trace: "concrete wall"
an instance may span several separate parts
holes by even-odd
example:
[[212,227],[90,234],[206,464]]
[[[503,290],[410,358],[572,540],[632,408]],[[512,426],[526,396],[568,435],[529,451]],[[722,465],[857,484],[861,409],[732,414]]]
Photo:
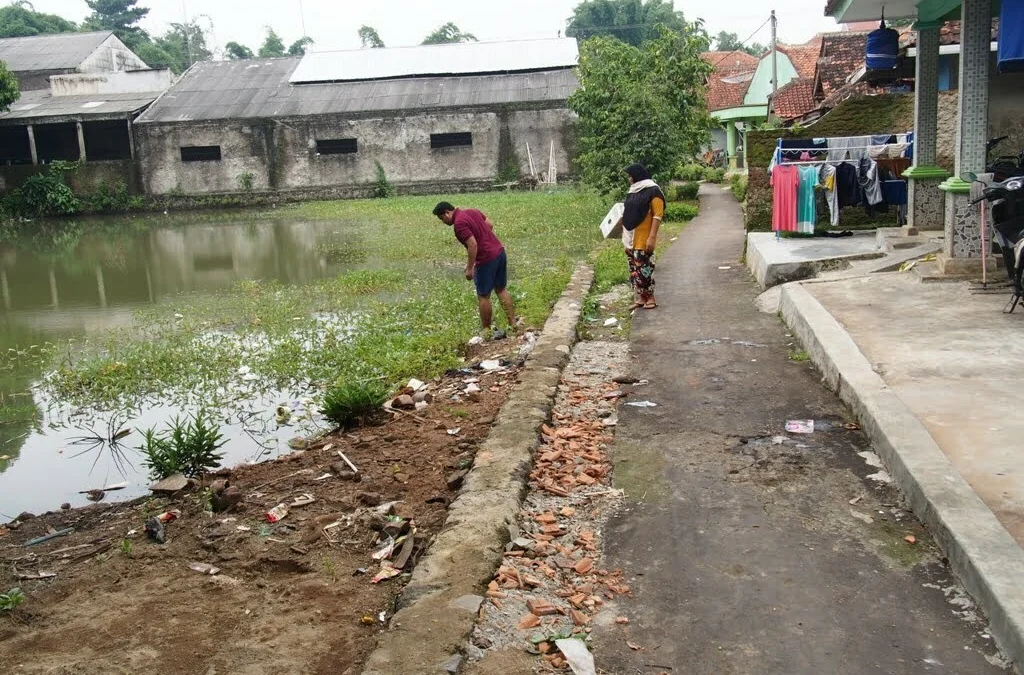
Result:
[[85,73],[117,72],[127,70],[143,70],[148,69],[148,65],[115,36],[111,35],[88,57],[77,68],[78,72]]
[[[547,170],[550,145],[554,141],[556,165],[560,176],[572,172],[572,114],[565,108],[533,110],[452,111],[405,116],[360,117],[324,116],[282,120],[258,120],[136,125],[137,156],[142,158],[143,186],[148,194],[160,195],[175,192],[202,194],[239,191],[239,176],[251,172],[255,191],[368,186],[376,180],[376,161],[384,167],[388,180],[399,187],[423,183],[456,185],[460,182],[486,183],[493,180],[502,158],[501,137],[504,126],[524,172],[529,170],[525,143],[529,142],[538,172]],[[181,146],[221,145],[221,162],[181,162]],[[432,150],[431,133],[472,132],[473,146]],[[316,140],[356,138],[359,151],[353,154],[317,155]]]
[[169,88],[172,84],[173,74],[169,69],[126,71],[111,73],[80,73],[55,75],[50,78],[50,89],[53,96],[104,94],[123,93],[138,93],[161,92]]
[[[122,181],[126,183],[130,192],[137,192],[135,161],[127,160],[87,163],[81,165],[79,169],[65,175],[67,182],[77,193],[93,193],[103,182],[112,187]],[[30,176],[47,171],[50,167],[41,165],[34,166],[24,165],[0,167],[0,194],[3,194],[22,185]]]
[[993,74],[989,90],[990,97],[989,114],[990,127],[988,136],[993,137],[1005,135],[1009,136],[996,150],[999,154],[1014,155],[1024,149],[1024,73],[996,73],[994,65],[992,69]]

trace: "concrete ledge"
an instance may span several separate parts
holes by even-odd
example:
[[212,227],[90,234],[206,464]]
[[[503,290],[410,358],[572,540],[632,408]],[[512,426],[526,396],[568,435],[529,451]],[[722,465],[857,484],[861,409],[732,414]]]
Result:
[[872,369],[869,362],[843,327],[800,283],[783,287],[780,310],[786,323],[803,344],[827,383],[856,414],[896,483],[921,521],[927,526],[946,555],[952,569],[989,618],[991,633],[999,646],[1016,665],[1024,661],[1024,552],[946,457],[918,419]]
[[541,424],[549,419],[562,369],[569,360],[569,348],[576,342],[576,328],[585,296],[593,281],[593,271],[588,266],[577,269],[549,319],[515,386],[487,438],[478,451],[476,461],[458,498],[451,505],[445,526],[415,570],[400,599],[400,607],[366,663],[362,675],[411,675],[456,672],[483,598],[484,589],[503,559],[504,547],[521,508]]
[[810,278],[825,270],[840,269],[846,266],[852,261],[882,257],[885,253],[877,247],[874,231],[866,231],[847,238],[804,238],[776,239],[775,233],[748,232],[746,258],[748,267],[763,290],[787,282]]

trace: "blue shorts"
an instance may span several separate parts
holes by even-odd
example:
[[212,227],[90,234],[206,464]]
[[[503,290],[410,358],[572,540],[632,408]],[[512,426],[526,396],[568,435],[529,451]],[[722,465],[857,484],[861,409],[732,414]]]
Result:
[[494,290],[500,291],[505,289],[507,284],[507,257],[503,249],[498,257],[484,264],[475,266],[474,280],[478,297],[489,297]]

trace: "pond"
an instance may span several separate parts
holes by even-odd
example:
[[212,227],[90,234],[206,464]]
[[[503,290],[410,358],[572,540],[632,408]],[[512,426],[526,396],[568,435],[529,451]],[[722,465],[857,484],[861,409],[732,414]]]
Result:
[[[141,429],[160,428],[175,415],[185,416],[191,408],[178,397],[172,405],[159,395],[127,410],[81,409],[55,396],[40,382],[52,362],[40,351],[43,345],[76,345],[113,330],[137,328],[139,310],[179,301],[187,293],[192,303],[223,292],[246,280],[269,281],[285,286],[302,286],[371,263],[357,229],[343,222],[282,219],[245,220],[241,215],[238,219],[195,225],[169,216],[156,227],[130,228],[119,222],[106,229],[85,223],[86,235],[30,238],[0,245],[0,348],[19,352],[0,376],[0,518],[13,518],[23,511],[42,512],[66,502],[76,506],[86,503],[85,491],[126,482],[130,485],[107,498],[123,498],[144,495],[148,482],[136,448],[142,441]],[[223,450],[228,465],[268,458],[289,451],[288,440],[324,427],[306,391],[267,389],[243,369],[223,393],[234,403],[220,409],[226,443]],[[121,440],[124,462],[94,437],[109,437],[124,428],[132,432]],[[282,404],[289,413],[277,413]]]

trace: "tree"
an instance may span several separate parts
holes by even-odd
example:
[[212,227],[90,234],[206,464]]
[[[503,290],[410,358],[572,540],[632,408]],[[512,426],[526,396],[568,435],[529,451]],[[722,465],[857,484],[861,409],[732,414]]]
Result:
[[659,27],[657,37],[636,47],[609,36],[595,37],[582,43],[577,71],[581,86],[569,98],[569,106],[577,115],[577,158],[585,182],[606,194],[622,192],[625,185],[624,168],[634,162],[642,162],[658,180],[666,181],[680,162],[694,155],[709,138],[710,121],[706,107],[706,80],[713,69],[699,56],[709,48],[710,42],[700,23],[685,24],[680,32]]
[[271,28],[267,26],[265,39],[258,52],[259,58],[273,58],[284,57],[286,54],[285,44],[279,35]]
[[477,41],[477,39],[473,34],[463,32],[452,22],[448,22],[438,28],[427,36],[422,43],[424,45],[449,44],[473,41]]
[[363,48],[384,48],[385,45],[375,28],[363,24],[358,30],[358,34]]
[[148,40],[148,35],[136,24],[150,12],[149,8],[136,6],[139,0],[86,0],[86,4],[94,11],[84,20],[83,27],[92,30],[110,30],[131,49],[140,43]]
[[13,73],[9,71],[5,63],[0,60],[0,112],[5,112],[9,110],[10,106],[20,98],[20,94],[18,82]]
[[[185,23],[171,23],[170,28],[164,35],[157,38],[153,41],[155,46],[167,54],[171,61],[168,65],[175,73],[181,73],[195,63],[201,61],[210,60],[213,55],[207,44],[206,38],[208,31],[212,31],[212,21],[205,14],[202,18],[206,27],[202,24],[198,18]],[[145,61],[152,67],[152,63]]]
[[732,52],[736,51],[743,52],[754,56],[759,57],[766,51],[765,47],[759,43],[753,43],[746,45],[741,43],[736,33],[721,31],[715,38],[715,49],[719,51]]
[[290,56],[301,56],[305,54],[309,45],[313,45],[314,41],[311,37],[305,36],[296,41],[288,48],[287,53]]
[[229,60],[247,60],[255,58],[253,51],[249,48],[237,42],[232,41],[225,45],[225,53]]
[[0,37],[19,37],[77,31],[77,26],[72,22],[68,21],[57,15],[36,12],[28,0],[22,0],[0,8]]
[[639,46],[643,41],[657,36],[656,25],[661,24],[672,30],[681,31],[686,23],[681,12],[674,10],[673,0],[583,0],[575,9],[573,15],[569,20],[566,35],[582,40],[599,35],[611,36],[634,46]]

